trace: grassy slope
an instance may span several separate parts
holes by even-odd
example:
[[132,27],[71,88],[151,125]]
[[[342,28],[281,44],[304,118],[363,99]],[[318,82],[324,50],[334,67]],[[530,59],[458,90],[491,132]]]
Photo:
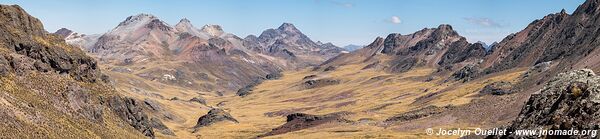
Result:
[[[14,76],[0,77],[0,118],[3,119],[0,125],[0,138],[144,138],[141,134],[125,123],[124,123],[106,107],[103,108],[103,121],[99,123],[88,120],[75,113],[70,111],[69,107],[74,107],[74,102],[70,104],[65,92],[67,86],[77,85],[89,90],[90,96],[94,100],[99,100],[95,97],[106,97],[115,95],[112,90],[108,90],[110,87],[95,83],[89,83],[77,82],[68,77],[64,76],[49,74],[41,74],[33,72],[26,76]],[[99,105],[97,101],[89,102],[89,103]]]

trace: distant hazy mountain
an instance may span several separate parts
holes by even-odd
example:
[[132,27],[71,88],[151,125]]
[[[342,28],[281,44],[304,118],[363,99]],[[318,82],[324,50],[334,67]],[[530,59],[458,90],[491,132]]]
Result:
[[293,67],[305,67],[311,65],[316,65],[344,51],[345,50],[330,43],[317,43],[313,41],[305,35],[291,23],[283,23],[281,26],[275,29],[268,29],[262,32],[258,37],[251,35],[244,39],[244,43],[247,48],[253,50],[273,56],[286,59]]
[[345,49],[350,52],[354,51],[363,47],[365,47],[363,45],[359,45],[349,44],[351,45],[347,45],[343,47]]
[[486,50],[486,51],[490,51],[491,50],[493,46],[499,44],[497,42],[493,42],[493,43],[489,45],[484,42],[480,41],[475,42],[478,43],[482,45]]

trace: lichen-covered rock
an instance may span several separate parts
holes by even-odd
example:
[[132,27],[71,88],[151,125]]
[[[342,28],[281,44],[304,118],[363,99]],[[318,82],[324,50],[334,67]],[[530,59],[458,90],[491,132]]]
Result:
[[[596,130],[600,129],[600,77],[596,76],[593,71],[586,69],[581,70],[577,70],[559,74],[547,83],[543,88],[540,93],[532,95],[516,119],[508,129],[509,133],[518,129],[528,129],[569,130]],[[539,138],[536,136],[517,136],[512,133],[501,138]],[[566,138],[593,138],[590,136],[572,136]],[[550,136],[541,136],[547,138]]]

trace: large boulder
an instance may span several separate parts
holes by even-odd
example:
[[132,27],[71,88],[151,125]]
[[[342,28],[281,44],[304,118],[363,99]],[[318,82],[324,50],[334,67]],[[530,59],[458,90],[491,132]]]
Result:
[[263,137],[277,135],[301,130],[309,128],[328,123],[353,123],[353,121],[348,120],[342,117],[352,113],[346,112],[335,112],[337,113],[332,113],[324,115],[316,115],[301,113],[295,113],[287,115],[286,118],[287,118],[286,123],[280,126],[265,134],[257,136],[259,137]]
[[196,126],[193,128],[198,128],[211,125],[218,122],[226,121],[230,121],[235,123],[239,123],[236,119],[232,117],[229,113],[221,109],[216,108],[212,108],[206,115],[200,117],[197,122]]
[[508,94],[512,93],[512,85],[510,82],[500,81],[498,82],[494,82],[485,86],[480,92],[481,94],[485,94],[500,95]]

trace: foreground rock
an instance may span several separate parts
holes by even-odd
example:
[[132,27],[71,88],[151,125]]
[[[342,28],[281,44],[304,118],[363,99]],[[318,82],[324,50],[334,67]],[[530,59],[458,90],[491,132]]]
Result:
[[[509,133],[519,129],[529,129],[566,130],[596,130],[600,129],[600,77],[596,76],[592,70],[584,69],[559,74],[547,84],[544,87],[539,94],[533,94],[521,111],[517,118],[508,129]],[[539,138],[536,136],[517,136],[513,134],[509,134],[500,138]],[[593,138],[590,136],[571,136],[570,138]],[[540,136],[543,138],[552,138],[557,136]],[[499,137],[490,137],[494,139]]]
[[299,113],[290,114],[286,116],[287,119],[285,124],[273,129],[269,132],[265,134],[258,136],[261,137],[271,136],[275,135],[282,134],[290,132],[297,131],[309,128],[328,123],[352,123],[352,121],[343,118],[342,116],[348,114],[347,112],[337,112],[339,113],[335,113],[324,115],[313,115],[309,114]]
[[216,108],[212,108],[206,115],[200,117],[197,122],[196,126],[194,126],[194,128],[198,128],[211,125],[218,122],[226,121],[230,121],[235,123],[239,123],[236,119],[232,117],[229,113],[221,109]]

